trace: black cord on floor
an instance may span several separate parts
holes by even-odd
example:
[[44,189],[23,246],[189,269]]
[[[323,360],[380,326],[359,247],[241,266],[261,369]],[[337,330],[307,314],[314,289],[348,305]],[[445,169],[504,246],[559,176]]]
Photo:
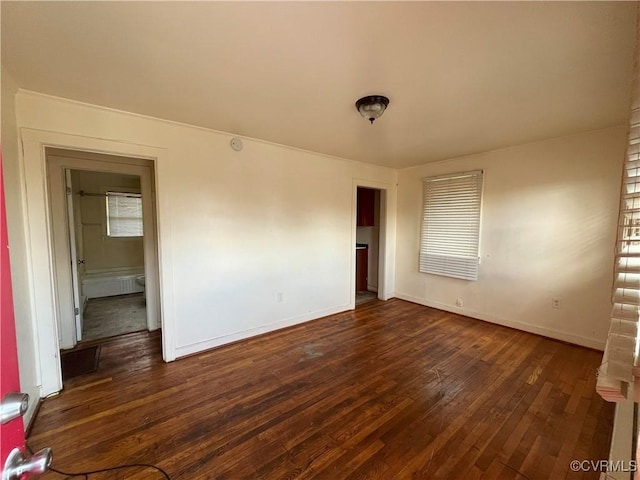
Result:
[[[66,476],[66,480],[81,477],[87,480],[89,475],[124,469],[129,468],[151,468],[161,473],[166,480],[171,480],[171,478],[167,472],[160,467],[151,464],[137,463],[133,463],[131,464],[126,464],[100,469],[89,471],[71,473],[73,472],[65,472],[52,467],[49,468],[50,471],[58,474]],[[26,447],[32,455],[33,454],[32,450],[27,443]]]
[[165,479],[170,480],[171,479],[167,472],[155,465],[138,463],[134,463],[132,464],[127,464],[90,471],[72,473],[59,470],[52,467],[49,470],[55,473],[66,476],[65,480],[82,477],[87,480],[89,475],[129,468],[149,468],[154,469],[163,475]]

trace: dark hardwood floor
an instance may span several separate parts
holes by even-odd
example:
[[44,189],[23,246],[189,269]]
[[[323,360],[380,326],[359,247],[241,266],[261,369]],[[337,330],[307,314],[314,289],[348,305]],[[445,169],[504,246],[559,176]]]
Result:
[[[173,479],[382,479],[532,479],[599,478],[597,473],[572,473],[569,461],[607,459],[614,407],[595,394],[595,375],[601,353],[395,299],[365,303],[355,311],[336,315],[223,347],[168,364],[161,362],[159,334],[138,333],[104,342],[99,372],[71,379],[62,394],[44,401],[27,443],[34,449],[53,447],[54,467],[67,471],[93,470],[124,463],[154,463],[166,470]],[[149,469],[135,468],[124,471],[92,475],[90,479],[162,479],[160,474]],[[49,472],[41,478],[58,480],[62,476]]]

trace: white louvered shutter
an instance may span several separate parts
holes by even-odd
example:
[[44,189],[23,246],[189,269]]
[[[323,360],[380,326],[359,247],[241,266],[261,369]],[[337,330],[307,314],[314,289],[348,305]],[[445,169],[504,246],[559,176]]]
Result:
[[612,297],[613,304],[610,327],[597,382],[596,389],[605,400],[616,402],[625,400],[631,393],[629,386],[635,385],[635,401],[640,402],[640,358],[638,354],[638,341],[640,310],[640,30],[637,39],[627,153],[624,162],[615,257],[614,278]]

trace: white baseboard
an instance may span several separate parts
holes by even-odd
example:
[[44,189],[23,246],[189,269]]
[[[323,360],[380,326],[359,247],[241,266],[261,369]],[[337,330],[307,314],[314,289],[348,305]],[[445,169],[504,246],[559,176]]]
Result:
[[373,292],[378,292],[378,287],[376,286],[371,285],[367,285],[367,290]]
[[144,287],[138,284],[136,280],[137,275],[128,273],[126,274],[118,273],[116,274],[103,273],[94,275],[85,275],[82,284],[82,291],[89,299],[106,297],[111,296],[144,292]]
[[[433,308],[450,312],[532,333],[559,340],[603,351],[604,347],[604,342],[581,336],[515,321],[500,318],[466,309],[435,302],[396,292],[388,296],[397,298]],[[175,359],[197,353],[229,343],[299,324],[326,316],[343,312],[350,309],[350,305],[343,305],[277,321],[257,327],[181,346],[175,347]]]
[[497,317],[484,313],[427,300],[417,297],[396,292],[395,297],[426,306],[458,314],[527,332],[536,334],[558,340],[603,351],[605,346],[605,342],[591,338],[539,326]]
[[26,392],[29,396],[28,408],[23,417],[23,421],[25,429],[30,426],[35,419],[35,415],[38,409],[42,396],[40,393],[40,388],[35,386],[34,391],[30,392]]
[[226,344],[259,335],[265,333],[274,331],[320,318],[349,310],[349,305],[342,305],[344,306],[335,307],[308,313],[300,316],[293,317],[245,330],[181,346],[175,347],[175,359],[200,352]]

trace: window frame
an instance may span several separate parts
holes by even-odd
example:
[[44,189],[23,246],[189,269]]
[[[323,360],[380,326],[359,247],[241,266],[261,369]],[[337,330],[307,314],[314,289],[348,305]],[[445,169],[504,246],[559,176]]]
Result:
[[423,178],[422,216],[420,233],[418,272],[475,281],[479,275],[484,173],[482,169],[427,177]]
[[[144,238],[144,224],[143,201],[141,191],[128,187],[103,187],[105,202],[102,211],[103,211],[105,227],[104,225],[104,231],[105,238],[121,240],[132,240]],[[139,219],[140,225],[140,234],[136,235],[115,235],[111,234],[109,208],[109,196],[115,196],[134,197],[140,199],[140,215]]]

